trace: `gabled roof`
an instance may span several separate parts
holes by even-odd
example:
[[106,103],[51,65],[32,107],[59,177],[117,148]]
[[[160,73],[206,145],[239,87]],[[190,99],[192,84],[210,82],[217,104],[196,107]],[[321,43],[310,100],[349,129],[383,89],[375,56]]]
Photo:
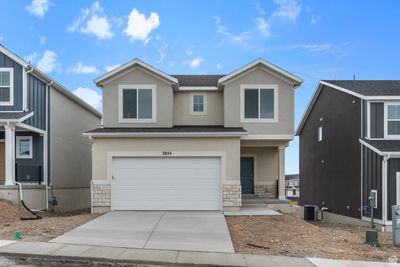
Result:
[[234,77],[247,70],[259,65],[266,67],[267,69],[271,69],[276,72],[280,74],[286,78],[293,81],[296,86],[300,85],[303,81],[302,79],[287,71],[263,59],[259,58],[259,59],[255,60],[244,66],[219,79],[218,82],[219,84],[224,83]]
[[179,85],[180,87],[184,86],[185,87],[204,87],[202,86],[209,87],[217,87],[218,85],[218,80],[226,75],[171,75],[174,77],[178,79]]
[[323,80],[323,82],[349,90],[361,95],[366,96],[400,96],[400,80]]
[[13,60],[19,64],[24,68],[28,70],[33,70],[33,74],[47,83],[51,84],[52,88],[56,89],[61,93],[80,105],[100,118],[102,117],[101,113],[87,103],[83,100],[74,94],[69,90],[41,71],[28,63],[17,55],[0,44],[0,53],[2,53]]
[[101,86],[102,85],[106,82],[113,77],[126,71],[130,68],[136,65],[144,68],[168,80],[172,83],[174,84],[178,84],[178,79],[142,61],[136,58],[120,66],[113,70],[102,75],[94,80],[94,82],[97,86]]
[[354,96],[364,100],[377,100],[400,99],[400,80],[321,80],[318,84],[302,118],[295,135],[300,135],[306,121],[308,117],[311,112],[314,105],[317,100],[320,93],[323,87],[325,86],[331,89],[337,90]]

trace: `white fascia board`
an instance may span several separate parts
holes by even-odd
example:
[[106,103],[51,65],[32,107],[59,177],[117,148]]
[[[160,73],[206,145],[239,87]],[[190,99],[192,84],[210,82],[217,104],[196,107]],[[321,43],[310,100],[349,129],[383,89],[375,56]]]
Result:
[[122,132],[118,133],[83,133],[84,136],[95,137],[240,137],[245,135],[248,133],[239,132],[221,133],[211,132],[207,132],[179,133],[165,133],[161,132],[147,133],[125,133]]
[[181,91],[217,91],[218,89],[218,87],[211,86],[207,87],[201,86],[180,86],[179,89]]
[[296,83],[301,84],[304,80],[290,73],[263,59],[259,58],[260,59],[255,60],[244,66],[219,79],[218,82],[220,84],[225,82],[235,76],[257,65],[257,64],[261,64],[268,68],[269,68],[296,82]]
[[22,67],[27,68],[29,65],[26,61],[21,58],[6,48],[4,46],[0,45],[0,52],[4,54],[8,57],[22,66]]
[[332,88],[346,93],[357,97],[362,99],[366,99],[366,96],[363,95],[347,89],[324,81],[320,81],[320,85],[321,84],[328,86]]
[[359,142],[363,145],[370,149],[379,155],[382,156],[384,155],[384,152],[381,151],[376,148],[368,143],[361,139],[359,139]]
[[242,140],[292,140],[294,139],[294,135],[270,135],[266,134],[264,135],[260,134],[260,135],[255,134],[255,135],[250,134],[241,137]]
[[108,78],[120,72],[125,70],[133,65],[137,64],[138,65],[155,73],[174,83],[178,84],[178,79],[177,79],[158,69],[136,58],[132,60],[107,73],[95,79],[94,82],[97,86],[101,86]]
[[46,133],[46,131],[32,126],[28,125],[24,123],[18,123],[15,125],[24,129],[38,133],[42,135],[45,135]]
[[20,123],[33,116],[34,114],[34,112],[32,112],[28,114],[23,117],[22,117],[18,119],[0,119],[0,123],[8,123],[6,122],[13,123]]
[[319,82],[310,101],[309,102],[300,122],[300,123],[295,133],[296,136],[299,136],[304,125],[319,95],[322,87],[322,83],[320,82]]

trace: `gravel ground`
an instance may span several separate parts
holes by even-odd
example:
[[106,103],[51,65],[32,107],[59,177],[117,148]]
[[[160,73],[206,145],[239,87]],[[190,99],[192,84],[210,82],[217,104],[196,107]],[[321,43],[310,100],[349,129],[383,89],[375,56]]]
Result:
[[20,217],[32,217],[25,209],[6,200],[0,200],[0,239],[7,239],[9,240],[14,239],[16,230],[21,232],[22,240],[29,241],[47,241],[75,228],[99,216],[96,214],[91,214],[87,211],[83,211],[67,213],[39,212],[43,219],[37,220],[25,220],[27,221],[20,220]]
[[242,253],[259,254],[284,255],[331,258],[336,259],[387,261],[391,257],[397,257],[400,262],[400,247],[392,246],[391,233],[379,233],[379,241],[382,246],[379,248],[372,247],[364,243],[366,227],[360,227],[341,224],[315,223],[312,224],[304,221],[294,214],[283,214],[280,216],[256,216],[226,217],[234,246],[236,252]]

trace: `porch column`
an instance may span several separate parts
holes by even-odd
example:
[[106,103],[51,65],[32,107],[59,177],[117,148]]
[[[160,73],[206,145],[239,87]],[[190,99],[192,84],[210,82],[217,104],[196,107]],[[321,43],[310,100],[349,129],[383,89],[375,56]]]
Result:
[[278,171],[279,175],[278,180],[278,199],[282,200],[286,199],[285,192],[285,146],[280,146],[278,147],[279,155],[279,167]]
[[6,125],[4,126],[5,130],[5,185],[14,185],[15,177],[15,127],[10,125]]

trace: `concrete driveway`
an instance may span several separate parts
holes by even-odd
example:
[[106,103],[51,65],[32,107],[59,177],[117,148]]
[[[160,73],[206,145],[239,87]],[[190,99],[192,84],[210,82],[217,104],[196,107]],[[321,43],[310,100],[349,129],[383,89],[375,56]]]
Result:
[[113,211],[101,216],[62,235],[50,241],[56,243],[80,244],[117,247],[178,250],[202,251],[223,252],[233,253],[234,251],[228,228],[223,213],[216,211]]

